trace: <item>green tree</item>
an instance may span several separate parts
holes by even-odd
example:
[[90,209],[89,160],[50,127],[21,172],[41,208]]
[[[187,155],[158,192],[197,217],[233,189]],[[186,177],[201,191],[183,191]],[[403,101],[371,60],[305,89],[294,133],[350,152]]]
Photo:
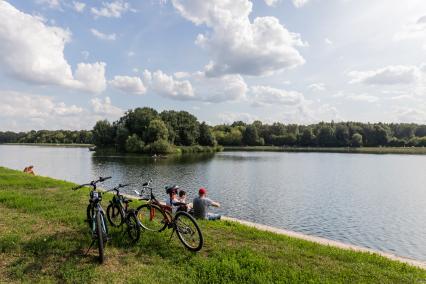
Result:
[[314,146],[315,144],[315,137],[313,133],[311,128],[309,127],[304,129],[301,136],[300,137],[300,142],[299,142],[301,146]]
[[93,141],[96,146],[104,147],[107,146],[112,146],[114,143],[115,134],[114,127],[106,120],[101,120],[96,123],[93,129]]
[[256,127],[252,125],[249,125],[245,130],[243,134],[242,140],[243,144],[250,146],[253,146],[258,145],[259,139],[259,137],[258,132]]
[[122,120],[124,124],[131,134],[136,134],[144,140],[146,133],[148,127],[151,121],[159,118],[158,112],[151,108],[145,107],[143,108],[137,108],[133,110],[128,111],[125,115],[121,120]]
[[134,134],[130,136],[129,135],[125,143],[125,149],[127,152],[134,153],[142,153],[144,149],[144,143],[139,137],[137,134]]
[[319,146],[324,147],[329,147],[336,146],[335,136],[335,132],[333,127],[329,125],[322,125],[319,130],[317,137],[317,142]]
[[203,121],[200,125],[199,131],[200,135],[198,139],[198,144],[202,145],[203,146],[215,146],[217,142],[216,141],[214,136],[209,126],[204,122]]
[[363,139],[361,134],[357,133],[355,133],[352,135],[351,142],[351,146],[354,147],[362,147],[363,143]]
[[145,139],[146,143],[151,143],[156,141],[159,140],[168,140],[168,129],[165,123],[160,119],[155,119],[150,122],[150,123],[146,132]]

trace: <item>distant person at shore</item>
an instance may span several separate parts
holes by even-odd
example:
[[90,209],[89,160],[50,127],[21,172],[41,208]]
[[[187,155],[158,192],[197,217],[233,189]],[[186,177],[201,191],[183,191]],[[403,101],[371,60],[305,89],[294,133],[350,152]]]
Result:
[[24,168],[23,172],[26,173],[33,175],[35,175],[34,171],[33,170],[34,166],[32,165],[29,166]]
[[200,188],[199,191],[199,196],[193,199],[193,209],[194,217],[198,219],[217,220],[221,219],[221,215],[208,212],[208,208],[211,206],[216,207],[220,207],[220,203],[212,201],[211,199],[207,198],[207,190],[204,188]]

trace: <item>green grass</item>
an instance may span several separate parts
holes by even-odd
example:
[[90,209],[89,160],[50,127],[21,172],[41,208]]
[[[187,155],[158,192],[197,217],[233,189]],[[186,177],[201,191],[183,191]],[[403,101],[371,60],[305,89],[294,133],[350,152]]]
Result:
[[362,147],[358,148],[352,147],[290,147],[268,146],[225,146],[223,151],[260,151],[283,152],[317,152],[340,153],[357,153],[380,154],[426,154],[426,147]]
[[[37,282],[46,283],[182,283],[378,283],[425,283],[426,271],[419,269],[372,254],[343,250],[254,229],[232,222],[199,222],[206,240],[202,252],[192,253],[184,249],[176,237],[169,243],[169,231],[162,233],[143,232],[139,244],[130,245],[119,229],[112,229],[112,240],[106,247],[106,263],[98,266],[95,249],[87,257],[83,254],[91,241],[84,222],[88,190],[71,191],[73,184],[44,177],[35,177],[0,167],[0,282],[31,283]],[[110,197],[106,197],[104,203],[105,206]]]

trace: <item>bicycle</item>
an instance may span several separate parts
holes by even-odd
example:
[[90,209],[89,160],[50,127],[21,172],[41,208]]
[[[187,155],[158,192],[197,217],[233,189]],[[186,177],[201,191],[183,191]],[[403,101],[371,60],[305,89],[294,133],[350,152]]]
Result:
[[[161,204],[155,197],[153,193],[153,189],[150,185],[152,181],[151,179],[149,182],[145,182],[142,186],[143,187],[141,192],[136,190],[134,191],[138,196],[142,197],[145,189],[149,189],[150,193],[149,198],[140,198],[140,199],[148,202],[140,206],[136,210],[139,223],[145,230],[156,232],[162,232],[167,228],[172,229],[172,233],[170,237],[170,241],[175,232],[182,243],[186,248],[192,251],[198,251],[202,249],[204,240],[201,230],[193,217],[185,211],[177,211],[175,215],[172,214],[172,207]],[[184,203],[174,204],[177,206],[185,205]]]
[[127,186],[130,184],[118,185],[109,191],[115,191],[116,195],[114,195],[107,208],[107,217],[109,222],[111,226],[116,227],[121,227],[124,222],[127,226],[127,232],[129,237],[133,243],[137,242],[140,238],[140,225],[137,219],[136,212],[134,209],[128,209],[129,204],[132,200],[127,199],[120,193],[119,189]]
[[85,186],[91,186],[92,188],[89,195],[90,196],[89,203],[86,211],[88,224],[91,231],[92,237],[92,242],[87,251],[86,254],[88,253],[95,242],[97,241],[98,245],[99,258],[99,262],[103,264],[104,258],[104,248],[108,239],[108,227],[105,221],[105,217],[103,209],[101,205],[102,197],[102,192],[97,191],[97,183],[102,182],[112,177],[100,177],[98,180],[85,184],[80,185],[71,189],[77,190]]

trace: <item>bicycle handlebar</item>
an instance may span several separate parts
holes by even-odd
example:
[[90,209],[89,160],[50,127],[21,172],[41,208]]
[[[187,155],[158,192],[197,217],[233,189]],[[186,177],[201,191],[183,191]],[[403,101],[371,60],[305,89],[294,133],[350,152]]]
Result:
[[101,182],[105,182],[103,181],[113,178],[110,176],[106,177],[99,177],[99,179],[98,180],[92,181],[89,183],[83,184],[76,187],[71,188],[74,190],[77,190],[85,186],[90,186],[95,187],[97,183]]

